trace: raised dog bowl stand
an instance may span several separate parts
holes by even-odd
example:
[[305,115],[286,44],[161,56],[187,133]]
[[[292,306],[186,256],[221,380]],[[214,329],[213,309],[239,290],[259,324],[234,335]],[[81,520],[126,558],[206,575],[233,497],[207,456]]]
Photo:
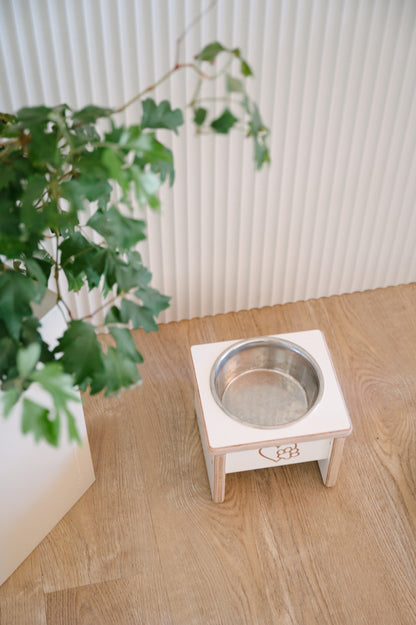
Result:
[[[281,414],[276,414],[275,421],[260,416],[260,422],[250,418],[256,411],[257,396],[250,407],[250,397],[245,395],[235,415],[231,399],[231,409],[225,398],[227,382],[221,381],[221,368],[228,367],[238,379],[235,362],[241,349],[240,342],[230,341],[191,346],[191,354],[194,371],[195,399],[196,412],[213,501],[219,503],[225,499],[225,475],[229,473],[317,460],[325,487],[334,486],[341,461],[345,438],[351,433],[352,427],[350,419],[323,334],[319,329],[247,340],[248,344],[253,341],[271,343],[278,341],[293,347],[296,357],[299,350],[302,360],[311,363],[316,376],[316,387],[302,414],[294,415],[292,421]],[[248,364],[248,368],[263,367],[263,365]],[[264,406],[259,408],[258,413],[266,412]],[[287,375],[289,387],[293,382]],[[249,386],[243,392],[250,393]],[[304,380],[305,375],[302,371],[300,375]],[[258,354],[254,358],[258,363]],[[258,368],[261,373],[265,368]],[[229,358],[230,351],[233,358]]]

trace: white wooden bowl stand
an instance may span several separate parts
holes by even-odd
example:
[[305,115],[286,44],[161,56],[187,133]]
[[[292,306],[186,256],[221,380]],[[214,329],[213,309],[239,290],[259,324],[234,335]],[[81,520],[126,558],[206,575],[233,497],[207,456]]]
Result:
[[223,502],[225,495],[225,477],[227,473],[312,461],[318,462],[324,484],[329,487],[335,484],[340,466],[345,438],[353,431],[350,419],[323,334],[318,330],[277,335],[275,337],[289,340],[306,350],[318,363],[323,374],[324,386],[321,399],[309,414],[293,423],[275,428],[258,428],[241,423],[227,415],[214,399],[210,386],[211,369],[219,355],[237,341],[220,342],[191,346],[191,352],[194,374],[196,412],[213,502]]

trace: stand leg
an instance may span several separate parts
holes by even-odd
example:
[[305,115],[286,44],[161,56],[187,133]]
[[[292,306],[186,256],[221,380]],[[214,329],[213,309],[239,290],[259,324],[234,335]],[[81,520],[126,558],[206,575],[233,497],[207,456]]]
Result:
[[202,411],[198,397],[196,395],[195,404],[196,412],[205,461],[212,497],[213,501],[216,503],[220,503],[224,501],[225,493],[225,477],[226,455],[215,455],[210,452],[208,448],[202,415]]
[[335,438],[332,443],[330,454],[328,458],[323,460],[319,460],[318,462],[322,477],[325,486],[330,487],[334,486],[336,482],[341,462],[345,438]]
[[225,475],[226,455],[215,455],[214,458],[214,471],[212,487],[212,498],[215,503],[221,503],[224,501],[225,493]]

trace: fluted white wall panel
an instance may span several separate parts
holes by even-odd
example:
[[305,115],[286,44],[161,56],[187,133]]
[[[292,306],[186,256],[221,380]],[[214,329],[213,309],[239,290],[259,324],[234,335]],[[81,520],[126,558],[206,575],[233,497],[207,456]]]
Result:
[[[196,137],[191,123],[182,129],[179,138],[168,138],[176,156],[176,181],[173,188],[162,189],[162,215],[148,214],[150,236],[140,249],[154,276],[154,285],[174,297],[164,321],[416,281],[416,2],[412,0],[220,0],[216,3],[197,0],[0,0],[0,109],[11,111],[25,105],[66,103],[77,108],[92,102],[101,105],[120,106],[160,77],[175,63],[177,38],[202,11],[206,14],[188,30],[181,48],[181,61],[188,60],[210,40],[219,40],[229,46],[240,46],[256,73],[250,87],[271,130],[271,166],[258,174],[253,169],[251,144],[237,134],[230,137]],[[157,99],[169,98],[175,106],[182,106],[192,98],[195,78],[190,71],[176,74],[154,92]],[[78,311],[95,310],[101,303],[95,294],[81,298]],[[131,124],[140,118],[140,104],[134,104],[122,118]],[[217,87],[209,84],[207,94],[214,97]]]

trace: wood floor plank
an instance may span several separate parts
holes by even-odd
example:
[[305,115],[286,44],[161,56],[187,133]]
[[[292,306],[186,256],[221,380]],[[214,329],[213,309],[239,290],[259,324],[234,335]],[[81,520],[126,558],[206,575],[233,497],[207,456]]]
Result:
[[[416,613],[414,576],[415,566],[415,497],[413,476],[415,468],[415,395],[402,396],[405,379],[412,387],[416,370],[415,352],[409,354],[408,344],[416,344],[416,332],[412,321],[404,328],[396,293],[363,294],[216,317],[165,326],[158,337],[136,337],[145,352],[147,376],[150,380],[143,393],[144,410],[137,424],[147,441],[144,466],[149,486],[150,505],[172,607],[178,622],[233,623],[301,623],[412,623]],[[315,465],[295,466],[227,476],[226,501],[221,507],[211,503],[193,411],[193,396],[187,352],[190,344],[318,327],[328,335],[330,346],[356,429],[346,451],[337,488],[326,491]],[[386,334],[384,318],[380,324],[380,304],[391,311],[402,330]],[[380,441],[391,443],[397,435],[398,446],[389,450],[388,458],[381,462]],[[402,390],[394,394],[384,391],[393,387],[392,375]],[[395,424],[387,438],[383,433],[386,423]],[[204,614],[197,612],[197,605],[204,605]],[[153,397],[158,397],[156,416]]]
[[149,567],[157,568],[159,561],[158,548],[155,539],[147,497],[147,486],[143,480],[142,460],[140,456],[140,441],[136,441],[134,426],[126,416],[123,402],[136,401],[137,394],[127,395],[122,399],[86,398],[85,407],[91,450],[96,476],[96,482],[45,539],[38,548],[42,567],[44,589],[49,592],[146,573]]
[[0,587],[0,625],[47,625],[45,597],[43,590],[39,556],[36,549]]
[[[17,623],[19,589],[27,588],[32,595],[24,610],[33,611],[32,625],[45,625],[45,600],[48,625],[135,623],[186,625],[351,625],[414,625],[416,617],[416,284],[161,325],[159,333],[134,332],[134,337],[146,360],[142,368],[144,385],[110,401],[100,397],[86,398],[86,418],[98,480],[34,553],[35,569],[27,568],[25,582],[19,582],[20,568],[1,589],[2,621]],[[298,464],[227,475],[225,503],[212,502],[193,405],[194,395],[189,349],[191,344],[313,329],[324,331],[355,430],[347,439],[336,487],[325,489],[316,463]]]
[[117,580],[54,592],[47,595],[47,614],[48,624],[61,625],[163,625],[171,625],[172,621],[170,611],[161,582],[161,577],[155,579],[146,572],[142,575],[133,577],[123,577]]

